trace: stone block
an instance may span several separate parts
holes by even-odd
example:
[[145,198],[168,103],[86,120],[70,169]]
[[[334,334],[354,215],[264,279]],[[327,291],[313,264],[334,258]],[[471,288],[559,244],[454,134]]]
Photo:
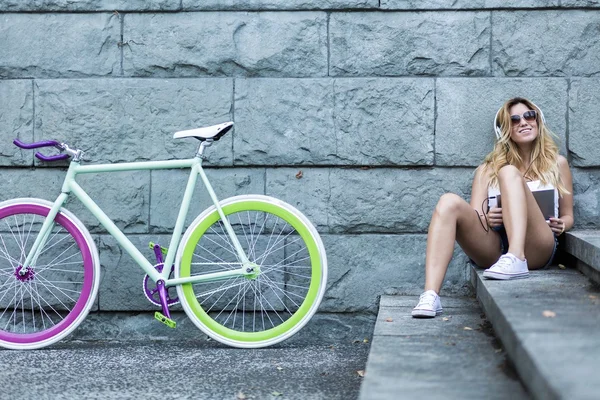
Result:
[[[103,235],[98,237],[99,243],[98,247],[102,272],[98,298],[100,311],[130,311],[159,310],[161,308],[153,304],[145,297],[143,290],[143,281],[145,273],[123,248],[110,236]],[[150,241],[157,242],[164,246],[168,245],[169,237],[152,235],[132,235],[128,237],[132,242],[152,264],[156,264],[156,259],[153,252],[148,246]],[[176,297],[176,288],[168,290],[171,296]],[[172,310],[181,310],[181,306],[175,305]]]
[[569,93],[569,150],[572,157],[572,162],[574,166],[587,167],[600,165],[600,156],[597,150],[600,146],[600,115],[598,112],[600,105],[600,79],[594,78],[588,79],[572,79]]
[[269,168],[266,172],[266,182],[265,189],[267,195],[272,196],[288,203],[297,209],[308,218],[315,227],[322,233],[328,231],[328,210],[331,194],[329,181],[330,169],[316,168]]
[[[78,183],[123,232],[130,233],[148,232],[148,221],[150,198],[150,171],[131,171],[98,175],[94,174],[79,175],[76,179]],[[107,232],[98,221],[83,205],[83,204],[72,195],[66,207],[81,219],[91,232]],[[60,174],[58,179],[64,179],[64,175]]]
[[177,10],[180,6],[179,2],[164,0],[79,0],[75,1],[71,0],[0,0],[0,11],[36,11],[40,12],[57,11],[113,11],[117,10],[122,11],[152,11],[156,10],[167,11]]
[[425,233],[434,209],[441,195],[448,192],[453,192],[465,199],[469,200],[473,173],[473,169],[382,169],[332,169],[330,173],[331,196],[327,206],[329,228],[334,233],[364,233],[368,232],[387,233]]
[[600,171],[596,169],[584,169],[572,168],[573,177],[574,213],[575,228],[580,229],[600,229]]
[[110,13],[54,14],[34,13],[14,14],[10,13],[0,16],[0,35],[3,39],[0,43],[0,53],[3,57],[0,61],[0,78],[38,77],[64,77],[105,76],[120,74],[121,52],[118,45],[121,35],[119,17]]
[[[150,225],[153,232],[172,232],[175,224],[189,175],[189,171],[167,170],[165,171],[153,171],[151,188]],[[264,194],[265,176],[264,169],[247,169],[206,169],[205,172],[219,200],[223,200],[229,197],[246,194]],[[185,228],[203,211],[213,204],[199,176],[185,224]]]
[[0,82],[0,126],[0,137],[3,139],[0,142],[0,166],[21,166],[32,165],[33,161],[33,152],[29,150],[21,150],[12,143],[13,139],[17,138],[25,142],[33,142],[33,88],[31,80],[5,80]]
[[[320,310],[322,312],[343,312],[362,311],[377,312],[379,296],[385,293],[419,294],[423,291],[426,242],[427,238],[425,234],[387,235],[325,235],[323,238],[328,258],[329,270],[328,284]],[[468,265],[466,256],[457,246],[444,281],[444,292],[459,291],[467,282]]]
[[283,77],[327,76],[327,18],[324,12],[276,12],[246,13],[216,12],[218,13],[136,14],[124,16],[124,34],[123,65],[125,76],[271,76]]
[[332,81],[328,79],[237,79],[235,83],[235,115],[237,130],[234,136],[234,161],[236,165],[282,165],[331,163],[337,159],[336,138],[334,134],[333,103],[334,99]]
[[[445,0],[381,0],[380,9],[387,9],[413,10],[422,9],[459,9],[512,8],[530,8],[553,7],[557,7],[561,5],[559,0],[468,0],[461,0],[449,2]],[[562,2],[564,6],[564,0]]]
[[550,10],[548,11],[521,11],[493,13],[492,22],[494,27],[492,43],[493,73],[496,76],[592,76],[600,74],[600,38],[598,24],[599,15],[596,11],[573,10]]
[[335,101],[335,126],[337,163],[368,165],[433,165],[434,119],[434,81],[426,79],[383,79],[336,79],[334,83]]
[[[231,79],[179,79],[175,80],[155,79],[106,79],[62,80],[36,80],[35,96],[36,112],[35,140],[54,138],[85,150],[89,159],[96,163],[107,163],[187,158],[192,158],[196,151],[198,142],[192,138],[178,139],[171,138],[176,131],[201,127],[232,120],[231,111],[233,84]],[[231,151],[232,135],[228,134],[207,151],[211,165],[230,165],[232,157]]]
[[336,76],[363,76],[367,75],[388,76],[417,75],[440,76],[477,76],[488,75],[490,71],[489,52],[490,13],[476,12],[394,13],[371,12],[362,14],[354,13],[336,13],[331,15],[329,31],[330,39],[330,74]]
[[[116,223],[118,227],[126,232],[144,232],[148,230],[149,188],[149,172],[137,171],[106,175],[79,175],[76,180],[105,213]],[[19,197],[34,197],[54,202],[61,192],[62,184],[66,175],[66,171],[61,169],[42,168],[44,169],[3,169],[0,184],[1,201]],[[64,207],[75,214],[91,232],[99,232],[104,230],[96,219],[75,196],[71,195]]]
[[379,7],[378,0],[275,0],[206,0],[201,2],[193,0],[182,0],[183,10],[257,10],[261,11],[266,10],[313,10],[317,9],[321,10],[350,8],[355,9],[366,9]]
[[564,7],[600,7],[600,1],[598,0],[561,0],[561,6]]
[[563,155],[567,155],[566,142],[566,121],[568,90],[568,83],[566,79],[559,78],[537,79],[504,79],[484,78],[464,80],[466,79],[438,79],[436,85],[437,111],[435,150],[436,154],[435,165],[456,166],[475,166],[480,164],[488,153],[492,151],[495,139],[493,124],[496,113],[505,101],[512,97],[526,97],[539,106],[544,113],[548,126],[558,137],[557,142]]
[[2,179],[0,181],[0,201],[21,197],[32,197],[39,198],[53,202],[60,193],[66,171],[57,169],[27,169],[5,168],[1,170]]

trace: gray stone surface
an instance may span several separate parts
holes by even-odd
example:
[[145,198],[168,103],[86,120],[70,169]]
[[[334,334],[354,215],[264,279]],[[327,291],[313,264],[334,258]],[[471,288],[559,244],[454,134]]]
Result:
[[327,79],[235,79],[235,116],[237,125],[234,140],[234,160],[236,165],[251,164],[281,165],[330,163],[336,161],[336,138],[334,134],[334,121],[333,116],[334,100],[332,80]]
[[[352,312],[361,311],[376,312],[380,295],[384,293],[397,294],[411,294],[417,297],[423,291],[426,239],[426,235],[322,235],[327,254],[329,267],[328,285],[320,310],[331,312]],[[464,292],[464,286],[467,275],[467,260],[463,253],[457,248],[444,280],[444,293]]]
[[541,399],[557,398],[592,399],[597,397],[598,387],[594,374],[599,364],[599,338],[593,333],[599,329],[600,314],[599,289],[577,271],[571,269],[561,270],[554,267],[549,270],[531,272],[529,279],[506,282],[483,280],[480,271],[472,270],[478,297],[488,318],[512,361],[522,381],[534,398]]
[[327,22],[325,13],[318,12],[262,13],[222,13],[135,14],[127,15],[124,19],[124,74],[130,76],[294,76],[325,76],[327,72]]
[[428,79],[372,79],[334,79],[334,86],[336,153],[342,163],[365,165],[433,165],[434,117],[434,89],[433,81]]
[[576,230],[565,233],[565,251],[573,256],[577,259],[577,266],[588,278],[600,285],[600,231],[596,230],[582,231]]
[[[86,151],[89,159],[96,163],[109,162],[124,162],[184,158],[192,158],[196,151],[198,142],[193,139],[172,139],[176,131],[197,128],[231,120],[231,101],[233,86],[231,79],[179,79],[175,80],[157,79],[127,79],[109,80],[101,79],[67,80],[35,80],[35,140],[57,139]],[[222,165],[231,165],[231,151],[232,135],[227,135],[207,151],[211,164]]]
[[598,93],[600,89],[600,79],[572,79],[569,92],[569,149],[573,158],[573,165],[583,167],[600,166],[600,157],[595,149],[600,148],[600,132],[598,127],[600,123],[600,117],[597,111],[600,104],[600,96]]
[[458,166],[478,166],[493,148],[495,137],[493,129],[494,115],[507,99],[514,97],[526,97],[539,106],[544,113],[548,126],[558,137],[556,141],[563,155],[567,156],[566,139],[566,121],[568,93],[568,83],[566,79],[501,79],[491,78],[461,79],[443,78],[436,81],[437,113],[435,148],[436,154],[435,165]]
[[0,0],[0,11],[40,11],[44,12],[51,11],[113,11],[117,10],[122,11],[141,11],[158,10],[165,11],[176,10],[180,8],[179,2],[166,0],[69,0]]
[[600,1],[596,0],[561,0],[561,6],[564,7],[600,7]]
[[31,152],[26,150],[21,150],[12,143],[13,139],[17,138],[25,142],[31,142],[33,138],[33,88],[31,80],[6,80],[0,82],[0,126],[0,164],[2,166],[24,166],[31,165],[33,156]]
[[[77,178],[77,181],[92,198],[117,225],[122,230],[129,233],[148,231],[149,189],[149,172],[126,172],[115,175],[120,179],[115,179],[109,175],[94,176],[90,175],[83,175]],[[40,198],[53,202],[59,196],[66,171],[55,169],[37,169],[33,170],[17,169],[3,170],[0,186],[1,200],[6,200],[18,197],[33,197]],[[64,207],[74,213],[91,232],[100,232],[104,231],[97,220],[75,197],[71,196]]]
[[[446,0],[381,0],[380,5],[381,9],[398,9],[405,10],[428,9],[473,9],[496,8],[511,8],[515,7],[522,8],[555,7],[565,4],[565,0],[474,0],[457,0],[450,2]],[[575,1],[571,0],[572,4]],[[583,3],[583,1],[578,2]]]
[[431,165],[433,161],[433,116],[434,110],[433,81],[420,79],[237,79],[235,85],[236,96],[235,100],[236,132],[234,143],[235,163],[269,165],[314,164],[404,165]]
[[120,18],[110,13],[84,14],[26,14],[4,14],[0,19],[0,35],[3,39],[0,43],[0,78],[56,77],[107,76],[120,74],[121,52],[118,46],[120,38]]
[[413,319],[409,313],[419,299],[415,296],[382,296],[381,302],[366,370],[366,376],[358,399],[368,400],[429,398],[434,399],[528,399],[527,394],[506,363],[506,356],[490,332],[489,323],[481,317],[481,311],[474,299],[461,297],[452,298],[442,297],[444,314],[434,319]]
[[[170,233],[174,227],[190,172],[186,170],[163,170],[152,172],[150,216],[150,226],[153,232],[161,232]],[[251,168],[239,169],[206,169],[205,172],[217,196],[221,200],[234,196],[248,194],[264,194],[265,176],[265,170],[261,168]],[[186,228],[203,210],[214,205],[199,176],[186,221]]]
[[206,0],[202,1],[190,0],[183,0],[182,5],[184,10],[300,10],[307,9],[311,10],[318,9],[331,9],[346,8],[369,9],[378,7],[378,0],[281,0]]
[[336,13],[331,15],[329,28],[330,42],[330,74],[337,76],[399,76],[406,75],[451,76],[478,76],[490,74],[489,43],[490,17],[489,13],[468,12],[460,13],[437,12],[433,13],[388,13],[372,12],[359,14],[353,13]]
[[[100,311],[157,311],[161,308],[153,304],[144,297],[142,282],[146,274],[131,257],[118,244],[112,236],[103,235],[98,237],[98,248],[102,272],[98,296]],[[152,264],[156,264],[154,252],[148,247],[150,240],[167,248],[170,236],[164,235],[131,235],[127,236],[132,242]],[[169,289],[169,294],[176,298],[176,289]],[[176,305],[171,307],[175,311],[181,310],[181,305]]]
[[[600,73],[600,38],[597,27],[598,15],[597,11],[569,10],[552,10],[550,11],[530,11],[500,12],[492,14],[493,34],[492,45],[493,75],[500,76],[593,76]],[[526,25],[521,23],[527,21]]]
[[396,169],[378,168],[376,169],[332,169],[330,175],[331,199],[328,205],[329,225],[332,232],[340,233],[389,232],[413,232],[425,233],[435,206],[441,195],[447,192],[453,192],[468,200],[474,170],[460,168],[447,170],[441,169]]
[[328,205],[330,201],[330,186],[329,181],[330,169],[326,168],[269,168],[266,172],[266,177],[265,194],[278,198],[288,203],[302,212],[321,233],[326,233],[329,231],[328,222]]
[[600,179],[600,171],[572,168],[573,177],[574,211],[575,227],[578,229],[599,229],[600,205],[600,193],[599,189]]

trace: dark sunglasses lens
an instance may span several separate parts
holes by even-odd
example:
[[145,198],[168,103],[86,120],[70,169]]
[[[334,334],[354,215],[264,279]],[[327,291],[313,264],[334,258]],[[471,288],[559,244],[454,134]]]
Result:
[[533,110],[529,110],[531,111],[528,111],[523,114],[523,118],[528,121],[532,121],[536,119],[536,112]]
[[[536,112],[535,110],[531,110],[529,111],[528,111],[523,114],[523,118],[527,121],[534,121],[536,118]],[[521,116],[519,115],[511,115],[511,121],[513,124],[517,124],[521,121]]]

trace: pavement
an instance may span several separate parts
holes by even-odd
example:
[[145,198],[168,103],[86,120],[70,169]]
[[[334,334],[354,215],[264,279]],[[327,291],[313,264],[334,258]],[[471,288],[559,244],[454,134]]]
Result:
[[261,349],[233,349],[211,340],[185,321],[185,315],[174,315],[178,320],[178,329],[172,330],[152,320],[152,314],[125,314],[91,315],[73,335],[70,339],[44,349],[29,351],[0,350],[0,399],[195,399],[226,399],[231,400],[254,399],[356,399],[363,379],[357,371],[364,371],[370,345],[375,315],[338,315],[318,314],[295,336],[275,346]]

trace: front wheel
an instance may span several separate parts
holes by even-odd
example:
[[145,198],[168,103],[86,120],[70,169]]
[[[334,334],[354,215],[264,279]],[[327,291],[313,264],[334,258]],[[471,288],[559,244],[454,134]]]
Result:
[[52,207],[52,203],[39,199],[24,198],[11,200],[0,203],[0,346],[13,349],[33,349],[47,346],[63,338],[75,329],[83,320],[92,306],[98,289],[99,275],[99,260],[95,244],[88,231],[78,219],[65,209],[61,209],[54,220],[54,224],[37,259],[24,269],[23,265],[45,219]]
[[[327,276],[327,264],[324,246],[316,230],[303,214],[288,204],[268,196],[248,195],[234,197],[224,200],[220,204],[250,262],[256,266],[256,273],[250,276],[239,276],[215,281],[184,284],[177,287],[179,298],[185,311],[195,325],[212,338],[230,346],[245,348],[263,347],[275,344],[291,336],[304,326],[316,311],[324,294]],[[186,231],[177,255],[175,274],[177,278],[187,277],[241,268],[241,262],[215,206],[201,213]]]

